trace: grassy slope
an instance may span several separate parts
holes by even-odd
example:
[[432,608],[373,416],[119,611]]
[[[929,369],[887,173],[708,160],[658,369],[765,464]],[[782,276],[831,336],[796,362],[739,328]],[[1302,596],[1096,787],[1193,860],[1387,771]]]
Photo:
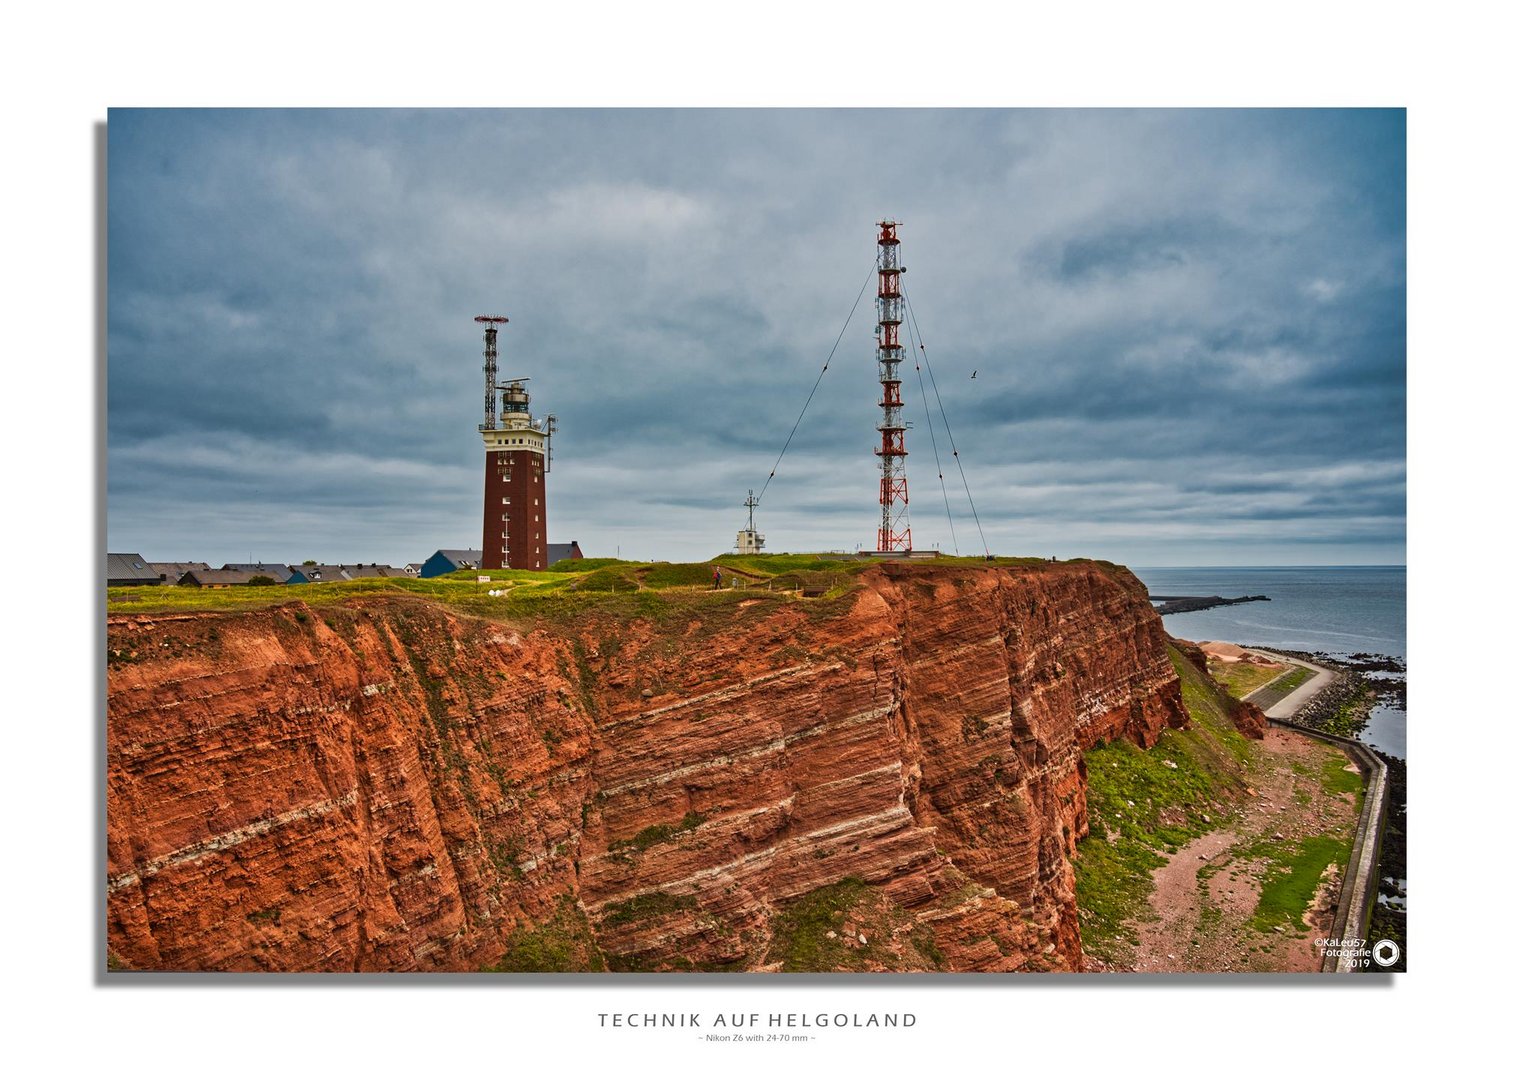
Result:
[[[318,610],[342,605],[350,600],[412,595],[426,597],[471,614],[526,617],[558,609],[568,613],[591,606],[633,617],[659,613],[658,600],[677,594],[706,593],[714,600],[723,599],[734,589],[715,594],[710,588],[713,564],[636,563],[609,559],[589,559],[560,563],[553,570],[537,572],[506,569],[487,571],[488,583],[479,583],[477,571],[462,571],[434,578],[369,579],[289,586],[237,587],[211,590],[182,587],[120,587],[107,590],[108,614],[255,610],[301,601]],[[749,587],[797,588],[797,584],[779,580],[789,566],[757,564],[746,568],[743,581]],[[503,597],[490,597],[489,591],[505,590]],[[616,598],[637,596],[635,603]],[[829,564],[833,575],[838,564]]]
[[[488,583],[479,582],[476,571],[461,571],[435,578],[368,579],[300,585],[200,589],[172,586],[110,588],[107,593],[108,614],[258,610],[300,601],[317,610],[335,608],[351,600],[414,595],[430,598],[464,613],[507,619],[558,618],[590,613],[621,618],[684,618],[700,610],[753,599],[787,602],[802,590],[808,598],[835,599],[852,591],[854,577],[875,564],[872,560],[785,554],[777,555],[722,555],[702,563],[635,562],[604,558],[561,561],[548,571],[487,570]],[[984,565],[982,559],[941,557],[930,564]],[[996,566],[1040,565],[1040,559],[1000,559]],[[725,587],[717,593],[712,587],[714,567],[721,567]],[[501,590],[506,595],[490,597],[488,592]]]
[[1194,722],[1188,731],[1165,731],[1155,747],[1145,752],[1122,740],[1087,752],[1090,835],[1080,846],[1076,870],[1077,899],[1085,948],[1094,955],[1117,961],[1129,951],[1125,922],[1139,914],[1152,889],[1151,873],[1185,842],[1216,827],[1228,817],[1245,792],[1243,765],[1252,759],[1253,745],[1230,724],[1222,690],[1175,649],[1169,651],[1181,679],[1184,702]]
[[[1116,964],[1128,959],[1132,947],[1130,922],[1145,910],[1152,887],[1151,873],[1186,841],[1225,825],[1245,796],[1247,775],[1262,766],[1253,743],[1238,734],[1228,720],[1223,689],[1173,649],[1172,658],[1182,683],[1184,701],[1194,722],[1190,731],[1166,731],[1155,748],[1143,752],[1124,742],[1088,752],[1090,837],[1079,848],[1076,885],[1085,950]],[[1328,834],[1288,840],[1261,837],[1234,850],[1237,858],[1257,860],[1262,894],[1248,926],[1263,933],[1280,924],[1306,930],[1305,915],[1328,867],[1346,865],[1353,836]],[[1313,775],[1325,792],[1361,796],[1362,780],[1341,754],[1318,768],[1294,762],[1289,767]]]

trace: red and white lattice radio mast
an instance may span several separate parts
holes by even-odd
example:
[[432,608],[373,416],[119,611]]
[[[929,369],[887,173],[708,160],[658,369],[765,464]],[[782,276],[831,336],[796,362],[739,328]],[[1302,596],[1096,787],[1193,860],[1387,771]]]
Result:
[[879,494],[881,512],[877,549],[879,553],[912,550],[911,532],[908,521],[908,492],[905,471],[904,423],[901,418],[902,400],[900,393],[899,365],[905,358],[898,339],[903,307],[900,278],[899,242],[895,232],[900,222],[884,220],[879,222],[877,265],[878,275],[877,309],[878,313],[877,358],[883,394],[879,404],[885,412],[878,428],[881,434],[881,446],[873,451],[879,456],[881,475]]

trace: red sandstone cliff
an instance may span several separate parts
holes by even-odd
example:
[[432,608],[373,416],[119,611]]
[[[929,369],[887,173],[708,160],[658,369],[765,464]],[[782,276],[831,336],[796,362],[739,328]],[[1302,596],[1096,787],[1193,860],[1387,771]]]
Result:
[[865,571],[844,598],[810,601],[731,592],[677,625],[578,614],[574,623],[501,624],[465,617],[421,598],[391,596],[318,612],[298,603],[255,613],[111,617],[108,722],[108,940],[113,962],[137,968],[196,970],[473,970],[496,963],[532,927],[578,925],[588,951],[621,969],[780,967],[774,927],[793,903],[846,880],[874,886],[871,914],[844,936],[860,967],[941,967],[957,970],[1077,969],[1081,961],[1070,854],[1087,828],[1082,748],[1123,735],[1144,746],[1186,719],[1160,620],[1132,575],[1096,563],[1014,568],[883,564]]

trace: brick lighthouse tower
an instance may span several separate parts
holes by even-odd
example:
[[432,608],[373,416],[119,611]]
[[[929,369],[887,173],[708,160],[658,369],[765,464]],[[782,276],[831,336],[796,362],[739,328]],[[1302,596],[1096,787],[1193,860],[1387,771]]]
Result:
[[481,570],[504,568],[542,570],[547,566],[547,540],[545,475],[550,469],[550,441],[556,427],[555,417],[550,415],[540,424],[529,413],[530,399],[522,378],[509,380],[502,386],[497,386],[497,331],[508,319],[502,316],[477,316],[475,321],[484,324],[485,418],[479,426],[486,454]]

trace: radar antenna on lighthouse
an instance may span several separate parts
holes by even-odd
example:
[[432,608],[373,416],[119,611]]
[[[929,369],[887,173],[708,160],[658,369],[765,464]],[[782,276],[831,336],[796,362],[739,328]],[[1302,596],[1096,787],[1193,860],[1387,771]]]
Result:
[[508,322],[508,318],[503,316],[481,315],[475,317],[475,321],[484,325],[485,418],[479,430],[484,431],[494,430],[497,425],[497,339],[498,327]]

